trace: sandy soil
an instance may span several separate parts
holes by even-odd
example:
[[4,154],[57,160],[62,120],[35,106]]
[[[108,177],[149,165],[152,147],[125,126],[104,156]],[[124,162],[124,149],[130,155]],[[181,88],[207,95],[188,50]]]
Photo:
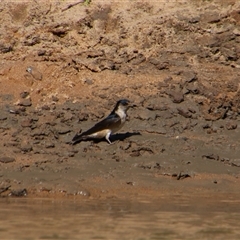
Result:
[[[0,45],[0,135],[2,140],[0,146],[0,196],[77,196],[87,198],[133,198],[140,197],[154,199],[161,195],[184,194],[199,194],[213,197],[217,194],[237,194],[239,190],[240,145],[239,138],[240,88],[239,74],[240,62],[240,4],[237,0],[221,1],[135,1],[127,0],[123,2],[94,0],[90,2],[69,7],[74,1],[50,1],[31,1],[15,3],[7,1],[0,1],[1,18],[0,23],[1,32]],[[85,141],[71,147],[68,143],[78,130],[85,130],[110,113],[116,102],[121,98],[126,98],[138,106],[129,110],[127,123],[119,133],[111,137],[114,144],[110,145],[104,140],[99,142]]]

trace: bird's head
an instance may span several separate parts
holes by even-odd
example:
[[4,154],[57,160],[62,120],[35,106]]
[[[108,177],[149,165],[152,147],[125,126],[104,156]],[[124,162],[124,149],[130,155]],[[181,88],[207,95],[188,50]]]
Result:
[[132,107],[130,105],[130,101],[126,99],[122,99],[118,101],[115,108],[116,110],[120,110],[125,112],[130,108],[128,107]]

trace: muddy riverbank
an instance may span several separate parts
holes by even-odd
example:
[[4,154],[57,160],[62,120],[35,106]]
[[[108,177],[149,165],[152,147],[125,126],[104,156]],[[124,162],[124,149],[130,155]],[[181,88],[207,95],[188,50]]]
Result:
[[[124,1],[126,3],[94,1],[69,7],[69,1],[38,2],[34,1],[18,3],[0,2],[0,8],[2,16],[0,27],[2,31],[0,46],[1,65],[0,74],[0,134],[1,138],[0,151],[0,196],[23,196],[27,195],[32,197],[75,196],[86,198],[130,198],[141,197],[154,199],[164,195],[191,193],[207,195],[214,197],[216,193],[229,195],[237,193],[239,188],[240,147],[239,138],[240,89],[239,85],[240,53],[240,4],[236,1],[219,1],[188,1],[152,3],[144,1]],[[80,129],[85,130],[110,113],[116,102],[122,98],[127,98],[138,107],[129,110],[127,122],[120,132],[111,138],[114,144],[110,145],[105,141],[95,142],[87,141],[72,146],[67,144]]]

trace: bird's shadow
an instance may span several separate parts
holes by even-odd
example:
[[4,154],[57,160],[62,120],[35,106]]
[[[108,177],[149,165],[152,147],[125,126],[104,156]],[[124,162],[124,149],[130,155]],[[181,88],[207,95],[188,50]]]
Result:
[[[124,141],[126,139],[132,137],[130,136],[141,135],[141,133],[139,132],[128,132],[126,133],[120,133],[112,135],[111,134],[110,140],[112,143],[116,141]],[[81,140],[74,143],[72,144],[74,145],[81,142],[82,141],[93,141],[94,143],[98,143],[104,141],[106,141],[105,138],[99,139],[89,138],[85,140]]]
[[115,134],[110,137],[110,139],[112,142],[119,141],[124,141],[126,139],[136,135],[141,135],[141,133],[139,132],[128,132],[126,133],[121,133]]

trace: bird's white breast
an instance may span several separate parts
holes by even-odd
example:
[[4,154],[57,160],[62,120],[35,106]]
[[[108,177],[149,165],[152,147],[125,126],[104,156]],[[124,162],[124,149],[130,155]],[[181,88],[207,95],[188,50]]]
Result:
[[126,120],[126,114],[124,110],[120,107],[116,110],[116,112],[114,113],[118,114],[119,118],[120,117],[122,125]]

